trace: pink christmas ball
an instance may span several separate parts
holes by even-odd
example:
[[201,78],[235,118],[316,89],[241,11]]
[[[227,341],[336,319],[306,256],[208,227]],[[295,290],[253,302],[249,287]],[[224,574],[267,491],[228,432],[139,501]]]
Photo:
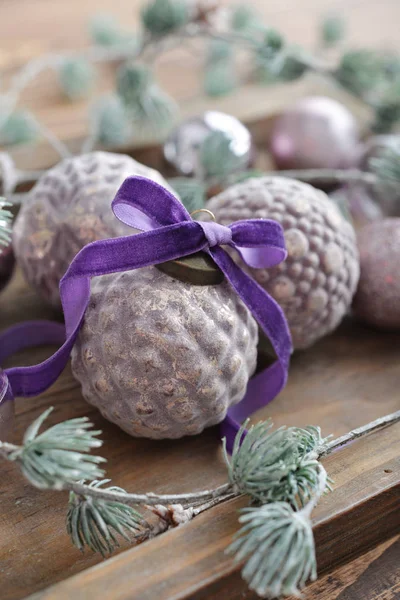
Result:
[[337,101],[327,97],[308,97],[302,99],[289,108],[276,119],[273,128],[270,141],[270,149],[276,165],[280,169],[335,168],[349,168],[355,164],[357,157],[357,148],[359,141],[359,130],[355,119],[349,110]]
[[400,279],[399,272],[400,250],[400,218],[389,218],[379,222],[370,224],[362,229],[358,235],[358,245],[360,256],[360,278],[353,304],[353,310],[356,317],[373,326],[385,329],[400,329]]
[[0,245],[0,291],[6,286],[10,279],[13,272],[15,261],[13,250],[11,244],[3,248]]

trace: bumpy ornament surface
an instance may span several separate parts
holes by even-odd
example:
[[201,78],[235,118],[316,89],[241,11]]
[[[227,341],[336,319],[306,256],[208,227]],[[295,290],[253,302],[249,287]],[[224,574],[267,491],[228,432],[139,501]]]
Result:
[[257,324],[246,307],[226,282],[215,286],[196,286],[173,279],[153,266],[139,270],[99,277],[92,280],[91,299],[79,337],[72,354],[72,367],[74,375],[81,383],[84,397],[99,409],[105,417],[133,436],[153,438],[173,438],[200,433],[204,428],[222,422],[229,406],[237,403],[243,398],[249,378],[255,370],[258,338]]
[[344,218],[334,203],[328,199],[325,193],[307,184],[280,177],[263,177],[249,180],[232,187],[210,200],[206,207],[215,214],[217,222],[226,225],[241,219],[267,218],[278,221],[284,228],[288,257],[286,261],[271,269],[251,269],[235,256],[232,257],[267,291],[274,297],[284,310],[291,331],[294,348],[305,348],[335,328],[340,322],[350,305],[359,277],[359,264],[354,229]]
[[103,152],[95,152],[62,161],[42,177],[31,191],[15,222],[13,238],[15,253],[29,283],[48,301],[55,306],[59,305],[59,282],[74,257],[81,248],[88,243],[96,240],[132,234],[132,230],[116,219],[111,210],[111,203],[119,187],[128,176],[135,175],[145,176],[168,188],[168,185],[160,174],[125,155]]
[[354,299],[353,308],[354,312],[357,317],[371,325],[385,329],[400,329],[400,280],[399,273],[400,251],[400,218],[392,218],[371,224],[363,228],[358,235],[358,244],[360,255],[361,274],[357,292]]

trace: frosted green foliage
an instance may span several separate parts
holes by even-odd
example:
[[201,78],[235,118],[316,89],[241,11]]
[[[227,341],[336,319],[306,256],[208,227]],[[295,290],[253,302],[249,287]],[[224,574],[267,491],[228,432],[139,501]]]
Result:
[[242,158],[234,153],[232,146],[233,140],[224,133],[219,131],[213,131],[205,139],[200,150],[200,159],[203,169],[205,177],[214,177],[223,179],[228,175],[236,170],[241,168],[242,164]]
[[340,16],[336,15],[330,15],[323,20],[321,26],[321,35],[322,41],[325,46],[329,47],[333,46],[343,39],[345,32],[345,25],[343,20]]
[[307,66],[298,58],[294,55],[288,55],[284,57],[283,62],[278,74],[280,80],[285,81],[293,81],[303,76],[307,70]]
[[354,94],[361,97],[372,92],[382,86],[386,77],[384,57],[380,53],[370,50],[356,50],[346,52],[342,57],[338,68],[335,75],[340,84]]
[[154,81],[150,69],[143,65],[128,63],[121,66],[117,74],[117,91],[126,109],[130,119],[134,125],[143,129],[152,131],[154,133],[159,133],[169,128],[175,117],[177,110],[176,103],[165,93],[161,89]]
[[241,33],[245,33],[253,30],[259,27],[259,17],[252,7],[248,4],[241,4],[236,6],[232,8],[231,22],[231,26],[233,30]]
[[30,113],[24,110],[18,110],[13,113],[10,116],[6,121],[0,131],[0,145],[16,145],[35,142],[38,137],[38,129],[37,125],[30,115]]
[[2,246],[7,246],[11,240],[11,231],[12,213],[7,209],[12,205],[4,200],[6,199],[0,197],[0,255],[2,251]]
[[207,95],[216,97],[226,95],[232,92],[237,87],[237,81],[235,69],[235,63],[234,50],[231,44],[222,40],[213,40],[210,44],[207,57],[204,78],[204,90]]
[[99,143],[105,146],[118,146],[123,144],[128,140],[131,135],[131,129],[124,106],[120,98],[115,95],[102,96],[92,107],[91,110],[92,129],[94,132],[94,136]]
[[391,131],[394,125],[400,121],[400,86],[396,86],[397,90],[392,90],[387,99],[384,99],[377,104],[375,108],[375,121],[372,128],[377,133],[387,133]]
[[[73,543],[82,553],[87,546],[93,551],[100,553],[103,557],[111,553],[120,545],[116,536],[119,535],[126,540],[130,541],[129,533],[137,534],[144,522],[139,512],[128,506],[117,501],[97,499],[89,496],[85,497],[71,492],[69,499],[69,508],[66,519],[67,532],[70,536]],[[95,481],[88,485],[92,488],[99,488],[111,480]],[[114,486],[105,489],[110,492],[127,493],[124,489]]]
[[95,437],[102,432],[89,430],[93,426],[86,417],[72,419],[55,425],[39,434],[39,430],[45,420],[53,409],[50,408],[31,424],[25,433],[22,446],[17,448],[9,454],[8,459],[19,463],[22,471],[25,476],[35,487],[42,488],[61,489],[65,482],[102,477],[103,471],[98,465],[106,460],[104,458],[87,454],[91,449],[100,447],[103,443]]
[[93,66],[86,60],[82,58],[72,58],[63,60],[58,70],[58,76],[59,84],[64,94],[71,100],[76,100],[87,96],[93,85],[95,77],[95,72]]
[[90,20],[89,27],[89,31],[91,38],[95,44],[107,47],[117,46],[125,41],[127,37],[121,29],[117,20],[112,15],[100,14],[95,16]]
[[177,177],[169,180],[169,183],[176,192],[181,201],[189,213],[205,207],[206,199],[206,190],[204,184],[193,178]]
[[392,148],[388,148],[380,157],[371,158],[369,162],[369,169],[377,175],[378,179],[376,186],[381,194],[391,198],[399,198],[400,178],[400,143]]
[[242,443],[240,443],[246,424],[245,423],[236,438],[231,459],[225,451],[225,459],[228,466],[229,479],[241,492],[249,495],[255,500],[262,503],[267,502],[282,501],[287,502],[296,509],[304,506],[318,489],[319,481],[319,465],[315,451],[322,442],[319,428],[312,428],[282,427],[272,432],[272,425],[269,421],[258,423],[250,428]]
[[145,29],[151,34],[155,36],[164,36],[180,28],[187,23],[190,17],[189,3],[185,0],[150,0],[143,8],[141,14],[142,22]]
[[287,503],[276,502],[259,507],[252,507],[243,509],[239,521],[243,526],[226,552],[234,554],[236,563],[246,561],[242,571],[242,577],[249,584],[249,588],[264,598],[272,599],[284,596],[301,596],[301,590],[309,579],[313,580],[317,578],[315,548],[311,524],[307,514],[303,511],[295,512]]
[[273,83],[279,80],[279,74],[284,64],[285,59],[284,48],[284,42],[280,33],[273,29],[269,29],[264,33],[262,42],[258,46],[255,51],[255,65],[258,82],[268,84]]

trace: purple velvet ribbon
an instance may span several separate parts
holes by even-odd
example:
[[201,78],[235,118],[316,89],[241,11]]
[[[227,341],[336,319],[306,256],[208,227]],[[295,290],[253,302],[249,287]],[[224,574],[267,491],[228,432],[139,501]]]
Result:
[[[56,381],[66,364],[82,323],[90,298],[90,277],[140,268],[176,259],[202,251],[207,252],[222,271],[233,288],[247,306],[269,339],[277,357],[276,362],[250,381],[245,398],[238,405],[231,408],[221,427],[222,434],[227,437],[227,445],[230,449],[242,420],[272,400],[285,385],[292,346],[287,322],[279,305],[250,277],[234,262],[222,246],[226,245],[235,249],[249,266],[256,268],[267,268],[278,264],[286,258],[283,230],[277,222],[263,219],[240,221],[227,227],[213,222],[195,222],[183,205],[168,191],[156,183],[143,177],[129,177],[121,186],[112,204],[112,208],[117,218],[127,225],[145,232],[129,236],[97,241],[87,245],[78,253],[60,283],[60,294],[64,312],[66,339],[60,349],[43,363],[34,366],[9,368],[6,373],[14,396],[32,397],[41,393]],[[29,322],[7,331],[0,336],[0,362],[19,348],[38,343],[58,343],[62,334],[61,325],[47,322]]]

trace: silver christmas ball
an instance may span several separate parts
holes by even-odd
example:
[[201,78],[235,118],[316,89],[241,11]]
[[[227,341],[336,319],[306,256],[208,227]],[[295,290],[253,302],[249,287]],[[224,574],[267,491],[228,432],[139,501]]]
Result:
[[190,118],[184,121],[171,133],[164,146],[164,155],[167,161],[173,165],[177,171],[186,176],[194,175],[199,176],[202,172],[200,160],[200,149],[204,141],[211,132],[223,132],[232,140],[230,148],[239,160],[241,168],[246,168],[250,163],[252,156],[252,138],[249,131],[237,118],[221,112],[213,111],[207,111],[203,115]]
[[226,282],[213,286],[198,286],[176,280],[153,267],[94,278],[91,287],[91,299],[79,337],[72,354],[72,371],[82,386],[82,392],[87,401],[99,408],[105,418],[115,423],[131,435],[158,439],[173,438],[200,433],[204,428],[222,422],[230,405],[238,403],[244,396],[247,384],[256,367],[258,332],[257,324],[246,307]]
[[347,168],[353,166],[357,159],[357,152],[359,140],[359,133],[356,120],[347,108],[338,102],[328,97],[308,97],[300,100],[283,112],[274,122],[270,140],[270,150],[278,169],[337,168]]
[[353,304],[353,309],[355,316],[369,324],[384,329],[400,329],[400,284],[399,271],[400,249],[400,218],[389,218],[366,226],[358,233],[358,246],[360,254],[360,263],[361,271],[359,283]]
[[13,239],[15,254],[28,282],[38,291],[41,296],[55,306],[59,306],[59,282],[74,257],[83,246],[95,240],[132,234],[132,230],[116,219],[111,210],[111,203],[119,187],[128,176],[139,175],[147,177],[168,188],[168,184],[160,174],[125,155],[103,152],[95,152],[71,158],[63,161],[43,175],[29,194],[21,209],[14,226]]
[[260,218],[277,220],[283,226],[288,254],[286,261],[271,269],[251,269],[235,256],[232,257],[267,291],[274,297],[284,310],[291,332],[295,348],[305,348],[337,327],[350,305],[359,278],[359,264],[354,230],[350,223],[346,221],[335,204],[329,200],[325,193],[299,181],[278,177],[266,177],[251,179],[231,187],[209,201],[207,208],[215,214],[217,222],[226,225],[238,220]]

